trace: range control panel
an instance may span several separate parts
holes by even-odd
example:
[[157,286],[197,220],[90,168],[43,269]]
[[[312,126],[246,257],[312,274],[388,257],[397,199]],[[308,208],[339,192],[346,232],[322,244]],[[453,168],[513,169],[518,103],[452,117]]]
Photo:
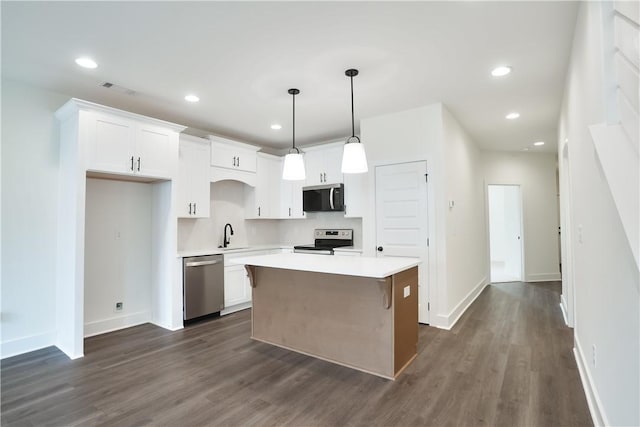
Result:
[[314,239],[328,239],[349,240],[353,240],[353,229],[316,229],[314,232]]

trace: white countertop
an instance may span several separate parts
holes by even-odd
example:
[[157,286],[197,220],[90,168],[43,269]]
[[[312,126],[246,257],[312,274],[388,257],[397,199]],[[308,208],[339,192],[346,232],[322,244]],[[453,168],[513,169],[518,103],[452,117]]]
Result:
[[217,248],[205,249],[182,251],[177,253],[177,257],[187,257],[208,255],[229,254],[257,251],[279,249],[290,249],[294,246],[282,244],[273,244],[269,245],[259,245],[240,247]]
[[353,246],[344,246],[340,247],[333,248],[334,252],[353,252],[362,253],[362,248],[357,248]]
[[340,257],[325,255],[290,253],[240,257],[233,259],[232,263],[284,269],[344,275],[377,278],[383,278],[416,266],[420,264],[420,259],[416,258],[385,257],[381,258],[367,257]]

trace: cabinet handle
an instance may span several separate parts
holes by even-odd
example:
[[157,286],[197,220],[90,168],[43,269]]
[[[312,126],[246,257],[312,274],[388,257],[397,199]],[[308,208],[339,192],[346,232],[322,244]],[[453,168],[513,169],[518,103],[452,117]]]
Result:
[[233,160],[233,165],[235,168],[236,164],[236,158],[234,155]]
[[189,215],[193,214],[192,213],[192,203],[189,203]]
[[291,217],[291,208],[287,209],[289,210],[289,217]]
[[142,158],[138,157],[137,162],[137,171],[140,171],[141,159]]
[[262,208],[258,207],[258,216],[262,215],[261,214],[261,209]]
[[237,160],[237,167],[240,167],[240,158],[238,155]]
[[130,168],[133,173],[134,169],[134,156],[131,156],[130,162],[131,160],[131,166]]
[[326,177],[326,173],[323,173],[324,182],[326,183],[327,181]]
[[193,203],[193,214],[196,215],[196,203]]
[[322,172],[321,174],[320,172],[320,182],[323,182]]

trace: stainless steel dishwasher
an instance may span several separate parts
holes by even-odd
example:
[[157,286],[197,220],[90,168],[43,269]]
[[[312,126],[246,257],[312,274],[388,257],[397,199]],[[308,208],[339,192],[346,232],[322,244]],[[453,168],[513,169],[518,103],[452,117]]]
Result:
[[221,311],[224,307],[224,262],[223,255],[208,255],[206,256],[188,257],[183,259],[183,317],[185,321]]

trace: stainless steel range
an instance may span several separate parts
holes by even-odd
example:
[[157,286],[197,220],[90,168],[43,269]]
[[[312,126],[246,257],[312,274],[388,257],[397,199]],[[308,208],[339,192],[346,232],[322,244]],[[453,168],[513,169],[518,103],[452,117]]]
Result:
[[307,253],[316,254],[333,255],[334,253],[333,249],[337,247],[353,246],[353,229],[316,229],[314,232],[314,244],[294,246],[294,253]]

